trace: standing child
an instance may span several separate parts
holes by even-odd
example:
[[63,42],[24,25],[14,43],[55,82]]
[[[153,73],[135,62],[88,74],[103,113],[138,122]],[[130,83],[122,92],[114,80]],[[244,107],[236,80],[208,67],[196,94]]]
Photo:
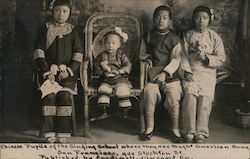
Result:
[[208,128],[209,118],[212,107],[212,103],[214,99],[214,95],[216,82],[216,72],[217,68],[223,64],[225,60],[225,55],[223,43],[221,37],[214,31],[208,28],[209,23],[210,24],[214,17],[212,9],[206,6],[198,6],[193,10],[192,20],[194,27],[185,34],[184,39],[184,46],[185,50],[183,53],[181,68],[184,72],[184,76],[183,87],[185,95],[183,102],[183,132],[185,136],[186,142],[193,142],[193,138],[198,143],[203,142],[204,138],[209,136],[209,132]]
[[142,103],[145,108],[145,115],[146,127],[145,131],[142,135],[142,140],[150,140],[153,134],[154,126],[154,117],[155,109],[156,105],[160,103],[165,98],[164,106],[168,111],[171,117],[172,125],[172,133],[178,138],[180,137],[179,126],[179,104],[181,97],[182,90],[181,83],[178,76],[177,71],[179,67],[181,58],[181,47],[179,38],[170,30],[171,23],[172,17],[172,9],[168,6],[160,6],[155,9],[153,16],[153,28],[147,37],[146,44],[147,50],[141,54],[140,60],[148,62],[152,67],[149,71],[150,83],[147,84],[144,90],[143,95]]
[[126,54],[119,49],[123,43],[127,41],[128,37],[127,33],[123,32],[120,27],[111,28],[105,35],[104,38],[105,51],[101,52],[96,58],[94,64],[94,70],[96,75],[100,76],[101,83],[98,89],[99,97],[98,102],[98,106],[102,107],[103,113],[98,119],[102,118],[106,118],[107,116],[106,108],[110,106],[110,96],[113,91],[118,98],[120,107],[123,108],[124,116],[125,118],[128,109],[131,108],[132,105],[129,99],[130,91],[132,86],[128,80],[128,75],[131,71],[132,65],[129,59]]
[[33,56],[35,63],[39,69],[40,81],[43,83],[41,87],[42,94],[42,101],[43,105],[42,110],[44,120],[43,121],[43,126],[47,142],[53,143],[57,141],[62,143],[66,142],[66,138],[71,136],[71,118],[73,99],[73,93],[77,93],[75,91],[79,67],[83,59],[82,49],[78,35],[73,25],[66,23],[70,15],[71,6],[69,0],[53,0],[51,4],[54,21],[46,23],[42,28],[37,39]]

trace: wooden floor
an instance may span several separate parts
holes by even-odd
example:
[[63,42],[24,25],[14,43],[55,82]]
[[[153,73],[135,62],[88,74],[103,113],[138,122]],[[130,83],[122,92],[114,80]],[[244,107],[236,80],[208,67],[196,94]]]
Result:
[[[173,142],[173,138],[168,131],[169,127],[167,123],[162,121],[157,123],[155,134],[151,140],[146,142],[139,140],[139,122],[136,118],[128,119],[122,119],[118,115],[110,118],[99,121],[91,122],[90,125],[91,135],[88,139],[82,136],[83,132],[83,126],[82,117],[80,116],[77,117],[77,136],[69,138],[68,142],[71,143],[125,143],[129,144],[138,143],[150,143],[167,144]],[[204,141],[207,143],[250,143],[250,129],[243,129],[239,127],[235,120],[233,111],[229,109],[225,109],[225,106],[217,105],[213,110],[210,117],[210,121],[209,125],[210,129],[210,137]],[[38,137],[39,132],[38,129],[33,126],[28,126],[30,127],[19,129],[21,128],[7,128],[3,129],[1,138],[2,142],[29,143],[37,143],[44,142],[44,140]]]

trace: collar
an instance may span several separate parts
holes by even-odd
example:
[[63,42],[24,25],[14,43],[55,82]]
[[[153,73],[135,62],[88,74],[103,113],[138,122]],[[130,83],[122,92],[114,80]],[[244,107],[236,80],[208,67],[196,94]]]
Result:
[[161,35],[165,35],[169,33],[169,30],[165,32],[158,32],[160,31],[156,32]]
[[66,22],[62,23],[55,23],[56,28],[57,27],[61,27],[65,26]]
[[46,35],[46,48],[48,49],[49,47],[53,42],[56,38],[56,37],[61,38],[65,35],[67,35],[71,33],[73,29],[73,25],[72,25],[68,23],[58,24],[60,23],[46,23],[47,29],[48,29]]
[[204,30],[200,30],[196,28],[195,27],[195,31],[200,32],[198,33],[203,33],[207,31],[208,29],[209,28],[202,29]]
[[46,26],[48,29],[53,28],[69,28],[73,29],[74,26],[71,24],[66,22],[64,23],[59,24],[61,23],[52,22],[48,22],[47,21]]
[[165,35],[169,33],[171,31],[168,29],[166,30],[161,30],[163,31],[158,30],[154,30],[155,33],[161,35]]

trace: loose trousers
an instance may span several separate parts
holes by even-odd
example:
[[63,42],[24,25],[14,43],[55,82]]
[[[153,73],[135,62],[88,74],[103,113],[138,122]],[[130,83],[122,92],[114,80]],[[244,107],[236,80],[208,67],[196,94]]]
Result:
[[65,91],[60,91],[56,94],[53,93],[46,96],[42,99],[43,104],[42,111],[44,120],[43,121],[43,126],[45,133],[45,137],[57,136],[60,137],[70,137],[71,135],[71,123],[72,105],[74,101],[73,100],[73,95],[71,92]]
[[210,136],[209,135],[209,131],[208,126],[210,113],[212,108],[212,101],[213,101],[210,97],[206,96],[200,96],[198,97],[194,95],[190,94],[186,94],[184,97],[183,102],[182,113],[183,121],[183,133],[185,134],[198,135],[202,135],[206,137]]
[[180,105],[179,103],[181,98],[182,90],[181,84],[180,81],[176,81],[168,83],[167,83],[162,86],[160,86],[157,84],[152,83],[148,83],[145,88],[143,94],[143,102],[142,100],[145,109],[145,113],[146,129],[153,128],[154,128],[154,121],[155,107],[161,102],[162,98],[162,96],[165,96],[165,100],[163,105],[168,111],[171,117],[172,122],[173,126],[173,129],[178,129],[179,127],[179,109]]

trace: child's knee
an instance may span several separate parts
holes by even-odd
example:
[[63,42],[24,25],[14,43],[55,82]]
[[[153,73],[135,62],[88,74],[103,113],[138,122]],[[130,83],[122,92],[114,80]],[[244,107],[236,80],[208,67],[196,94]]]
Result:
[[64,105],[71,105],[73,101],[72,102],[72,98],[73,100],[72,95],[73,97],[72,93],[71,93],[67,91],[61,91],[57,93],[57,101],[59,104],[59,105],[63,104]]
[[120,85],[120,86],[116,88],[115,94],[118,98],[125,97],[129,97],[130,95],[130,87],[129,86],[124,84],[125,85]]
[[160,93],[158,84],[150,83],[149,84],[148,83],[144,89],[144,94],[159,94]]
[[55,105],[56,99],[55,100],[56,95],[54,93],[50,93],[52,94],[49,94],[43,98],[43,101],[44,105]]
[[98,93],[101,94],[111,94],[113,90],[112,86],[107,84],[101,84],[99,88],[98,89]]
[[166,98],[164,103],[164,107],[169,110],[174,109],[179,109],[180,105],[180,97],[176,96],[172,96],[166,95]]

